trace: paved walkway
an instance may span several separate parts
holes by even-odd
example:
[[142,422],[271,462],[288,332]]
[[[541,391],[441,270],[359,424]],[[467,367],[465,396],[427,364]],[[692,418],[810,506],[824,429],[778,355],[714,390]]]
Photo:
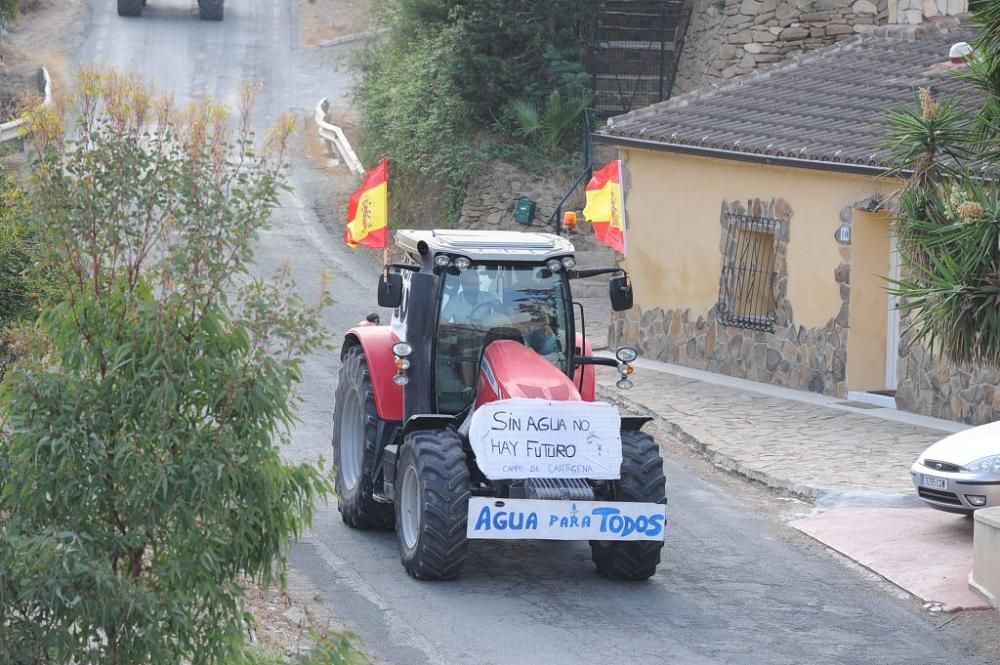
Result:
[[781,490],[819,502],[884,502],[914,497],[908,468],[924,449],[947,434],[965,428],[961,424],[880,408],[872,408],[852,402],[713,374],[641,359],[633,376],[634,389],[622,392],[614,387],[615,376],[608,372],[599,372],[599,396],[635,412],[654,415],[659,426],[722,467]]

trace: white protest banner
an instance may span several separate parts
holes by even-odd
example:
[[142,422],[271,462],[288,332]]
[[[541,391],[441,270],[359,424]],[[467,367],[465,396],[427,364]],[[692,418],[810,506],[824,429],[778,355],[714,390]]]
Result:
[[471,539],[603,540],[631,541],[636,540],[663,540],[666,523],[666,506],[661,504],[602,501],[559,501],[473,497],[469,501],[467,535]]
[[619,479],[622,460],[619,415],[617,408],[605,402],[567,402],[536,399],[508,399],[481,405],[473,414],[469,437],[479,467],[488,479],[564,478]]

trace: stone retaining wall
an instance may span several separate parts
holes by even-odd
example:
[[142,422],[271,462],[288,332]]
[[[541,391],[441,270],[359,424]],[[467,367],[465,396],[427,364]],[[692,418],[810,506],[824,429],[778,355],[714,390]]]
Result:
[[[1000,371],[955,366],[931,355],[922,345],[912,343],[912,335],[904,334],[901,339],[897,369],[897,383],[896,402],[899,409],[977,425],[1000,420]],[[906,330],[907,322],[905,318],[901,323],[901,329]]]
[[871,31],[877,26],[889,24],[915,25],[943,16],[956,16],[968,12],[968,0],[692,0],[692,14],[683,47],[673,90],[674,95],[680,94],[722,82],[784,60],[789,55],[830,45],[857,34]]
[[[889,17],[889,0],[694,0],[692,17],[684,45],[673,94],[679,94],[749,73],[763,66],[782,61],[790,54],[827,46],[886,22]],[[915,2],[924,0],[899,0],[899,2]]]
[[[484,165],[470,183],[457,227],[467,229],[552,230],[552,226],[546,226],[557,205],[572,185],[578,175],[558,174],[549,173],[544,175],[530,174],[515,165],[496,160]],[[514,223],[514,212],[517,201],[522,195],[536,202],[535,218],[531,227]],[[564,204],[564,210],[580,210],[583,206],[583,186]]]
[[[775,287],[777,321],[774,332],[762,332],[721,325],[718,319],[718,305],[707,312],[694,312],[689,309],[671,309],[653,308],[644,312],[638,307],[614,315],[609,330],[609,348],[626,344],[636,346],[645,357],[738,377],[831,395],[846,396],[847,322],[850,294],[850,249],[846,247],[844,261],[831,276],[841,284],[841,311],[823,327],[812,328],[796,325],[792,303],[786,297],[785,285],[788,277],[784,259],[790,235],[792,211],[785,201],[778,199],[765,202],[758,199],[750,202],[750,213],[757,216],[777,218],[783,222],[776,249],[776,269],[778,276]],[[727,213],[746,214],[743,204],[726,201],[719,220],[723,228],[720,250],[724,253],[727,234]]]

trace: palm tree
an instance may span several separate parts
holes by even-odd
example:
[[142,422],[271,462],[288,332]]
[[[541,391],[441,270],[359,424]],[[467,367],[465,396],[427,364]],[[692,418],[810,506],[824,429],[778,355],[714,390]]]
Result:
[[913,339],[956,364],[1000,368],[1000,206],[996,179],[1000,174],[1000,2],[984,2],[974,18],[982,30],[973,45],[975,55],[967,70],[956,73],[978,90],[980,102],[974,109],[954,101],[936,101],[927,89],[919,90],[914,108],[890,115],[893,154],[898,173],[912,173],[901,191],[895,226],[905,277],[892,282],[891,291],[901,298],[901,307],[909,316],[909,330]]

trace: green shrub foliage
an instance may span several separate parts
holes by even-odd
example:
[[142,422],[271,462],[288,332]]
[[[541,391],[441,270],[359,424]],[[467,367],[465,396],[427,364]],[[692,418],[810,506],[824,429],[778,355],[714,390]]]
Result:
[[956,100],[935,100],[929,89],[920,89],[914,107],[890,115],[894,154],[900,170],[913,173],[900,194],[896,228],[905,276],[891,287],[902,299],[902,308],[910,314],[911,337],[954,363],[1000,367],[1000,211],[996,182],[1000,169],[1000,2],[983,3],[975,17],[982,30],[974,45],[976,55],[968,68],[953,74],[964,78],[977,91],[978,106]]
[[55,295],[57,286],[52,278],[39,264],[39,236],[30,223],[30,201],[25,192],[0,168],[0,379],[2,379],[7,365],[12,358],[12,348],[11,337],[18,324],[32,321],[37,316],[39,306]]
[[[284,118],[259,146],[250,123],[253,90],[245,89],[237,119],[208,101],[179,112],[131,78],[111,73],[83,72],[77,94],[65,117],[44,109],[31,115],[34,213],[50,253],[47,264],[65,290],[65,298],[41,314],[37,335],[24,338],[23,358],[8,373],[0,392],[1,450],[10,459],[0,492],[0,654],[19,663],[214,663],[239,652],[246,627],[238,581],[245,576],[266,581],[284,574],[288,545],[311,521],[314,500],[328,492],[328,484],[313,465],[286,466],[277,452],[294,418],[293,392],[305,354],[324,341],[315,311],[294,297],[287,269],[268,283],[249,276],[254,235],[265,226],[285,184],[285,148],[293,123]],[[66,118],[74,123],[64,141]]]
[[[597,4],[594,0],[382,0],[377,9],[380,21],[388,27],[388,35],[368,46],[356,62],[361,77],[354,98],[363,118],[365,161],[369,164],[388,156],[395,184],[392,191],[441,196],[445,215],[456,218],[470,174],[489,150],[491,142],[512,141],[530,146],[520,157],[536,161],[562,156],[570,141],[579,142],[582,113],[588,102],[589,81],[583,63]],[[537,130],[525,125],[522,110],[536,108],[539,126]],[[401,209],[393,202],[394,218],[399,222]]]

